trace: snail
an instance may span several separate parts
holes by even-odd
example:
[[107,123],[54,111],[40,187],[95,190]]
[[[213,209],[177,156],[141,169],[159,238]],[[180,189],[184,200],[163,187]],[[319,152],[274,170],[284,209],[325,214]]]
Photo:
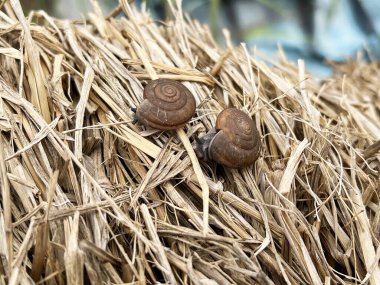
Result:
[[232,168],[240,168],[248,166],[254,163],[259,156],[260,150],[260,135],[252,119],[244,112],[235,108],[229,108],[224,110],[218,115],[215,128],[211,129],[205,136],[196,139],[195,151],[197,156],[205,160],[212,160],[225,166]]
[[182,127],[191,119],[195,112],[196,104],[195,99],[189,90],[183,85],[175,80],[165,79],[157,79],[149,82],[144,89],[143,97],[144,99],[138,108],[131,108],[135,113],[135,117],[134,124],[138,121],[144,125],[161,130],[174,130]]

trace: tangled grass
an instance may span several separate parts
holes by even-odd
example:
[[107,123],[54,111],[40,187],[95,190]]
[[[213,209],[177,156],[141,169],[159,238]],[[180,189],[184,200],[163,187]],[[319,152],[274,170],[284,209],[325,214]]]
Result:
[[[226,49],[215,43],[207,27],[185,17],[179,7],[172,7],[173,18],[165,22],[154,21],[144,9],[139,11],[125,0],[108,16],[103,15],[96,2],[86,20],[71,21],[52,18],[43,11],[35,11],[25,18],[18,0],[6,3],[0,15],[0,99],[0,160],[1,164],[0,229],[0,284],[84,284],[346,284],[380,284],[379,247],[380,217],[379,192],[380,178],[380,66],[377,62],[365,63],[359,60],[336,66],[333,77],[320,81],[306,73],[303,61],[294,66],[281,51],[276,59],[267,58],[258,51],[248,51],[245,45],[233,47],[225,31]],[[229,105],[242,109],[254,118],[262,138],[262,152],[254,166],[239,170],[224,168],[211,162],[198,161],[191,147],[194,137],[212,128],[218,113]],[[196,115],[183,131],[161,132],[132,124],[133,114],[129,109],[141,103],[143,88],[147,81],[156,78],[178,79],[189,88],[197,101]]]

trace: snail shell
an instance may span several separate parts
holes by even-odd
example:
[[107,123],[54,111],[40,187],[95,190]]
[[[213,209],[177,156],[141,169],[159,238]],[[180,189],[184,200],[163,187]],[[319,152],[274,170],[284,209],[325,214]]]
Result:
[[254,163],[259,156],[260,150],[260,135],[252,119],[245,113],[235,108],[230,108],[224,110],[218,115],[215,128],[217,132],[210,142],[208,149],[208,157],[213,160],[221,164],[231,168],[238,168],[245,167]]
[[194,116],[196,105],[195,99],[189,90],[182,84],[176,81],[168,79],[157,79],[149,82],[145,87],[143,96],[144,100],[136,111],[136,119],[144,125],[163,130],[174,130],[182,127]]

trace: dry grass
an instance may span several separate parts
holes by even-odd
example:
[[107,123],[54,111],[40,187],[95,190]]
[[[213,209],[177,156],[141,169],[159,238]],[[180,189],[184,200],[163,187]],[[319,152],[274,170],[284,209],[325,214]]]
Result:
[[[247,51],[245,46],[232,47],[226,32],[227,50],[215,44],[207,28],[184,17],[179,10],[173,10],[174,20],[163,23],[154,22],[146,12],[139,12],[124,0],[111,16],[104,16],[96,4],[87,21],[72,22],[50,18],[44,11],[34,12],[25,19],[18,0],[12,0],[4,6],[5,12],[1,14],[0,63],[2,70],[0,78],[0,150],[1,184],[0,235],[0,284],[36,283],[59,284],[104,283],[156,284],[380,284],[379,258],[380,208],[379,199],[380,143],[380,66],[376,63],[365,64],[358,61],[336,67],[335,75],[320,84],[305,72],[302,60],[295,66],[287,62],[283,54],[274,62],[259,54]],[[226,105],[241,108],[253,116],[262,136],[262,153],[255,166],[241,170],[230,170],[211,163],[198,162],[189,145],[196,135],[211,129],[217,115]],[[193,92],[198,104],[196,115],[183,132],[160,132],[133,125],[131,108],[139,104],[146,80],[157,77],[181,80]]]

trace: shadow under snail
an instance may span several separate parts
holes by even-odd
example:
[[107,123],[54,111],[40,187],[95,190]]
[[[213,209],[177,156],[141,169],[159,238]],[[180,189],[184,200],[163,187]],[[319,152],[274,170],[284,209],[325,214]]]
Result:
[[242,168],[253,164],[258,159],[260,151],[260,136],[253,120],[244,112],[235,108],[229,108],[224,110],[218,115],[215,128],[211,129],[206,135],[200,138],[196,139],[196,144],[195,151],[197,156],[205,160],[212,160],[218,163],[231,168]]
[[144,125],[161,130],[174,130],[183,127],[194,115],[196,107],[196,103],[195,99],[189,90],[182,84],[174,80],[166,79],[157,79],[149,82],[144,89],[143,97],[144,99],[140,106],[131,110],[135,112],[135,118],[134,123],[139,122]]

